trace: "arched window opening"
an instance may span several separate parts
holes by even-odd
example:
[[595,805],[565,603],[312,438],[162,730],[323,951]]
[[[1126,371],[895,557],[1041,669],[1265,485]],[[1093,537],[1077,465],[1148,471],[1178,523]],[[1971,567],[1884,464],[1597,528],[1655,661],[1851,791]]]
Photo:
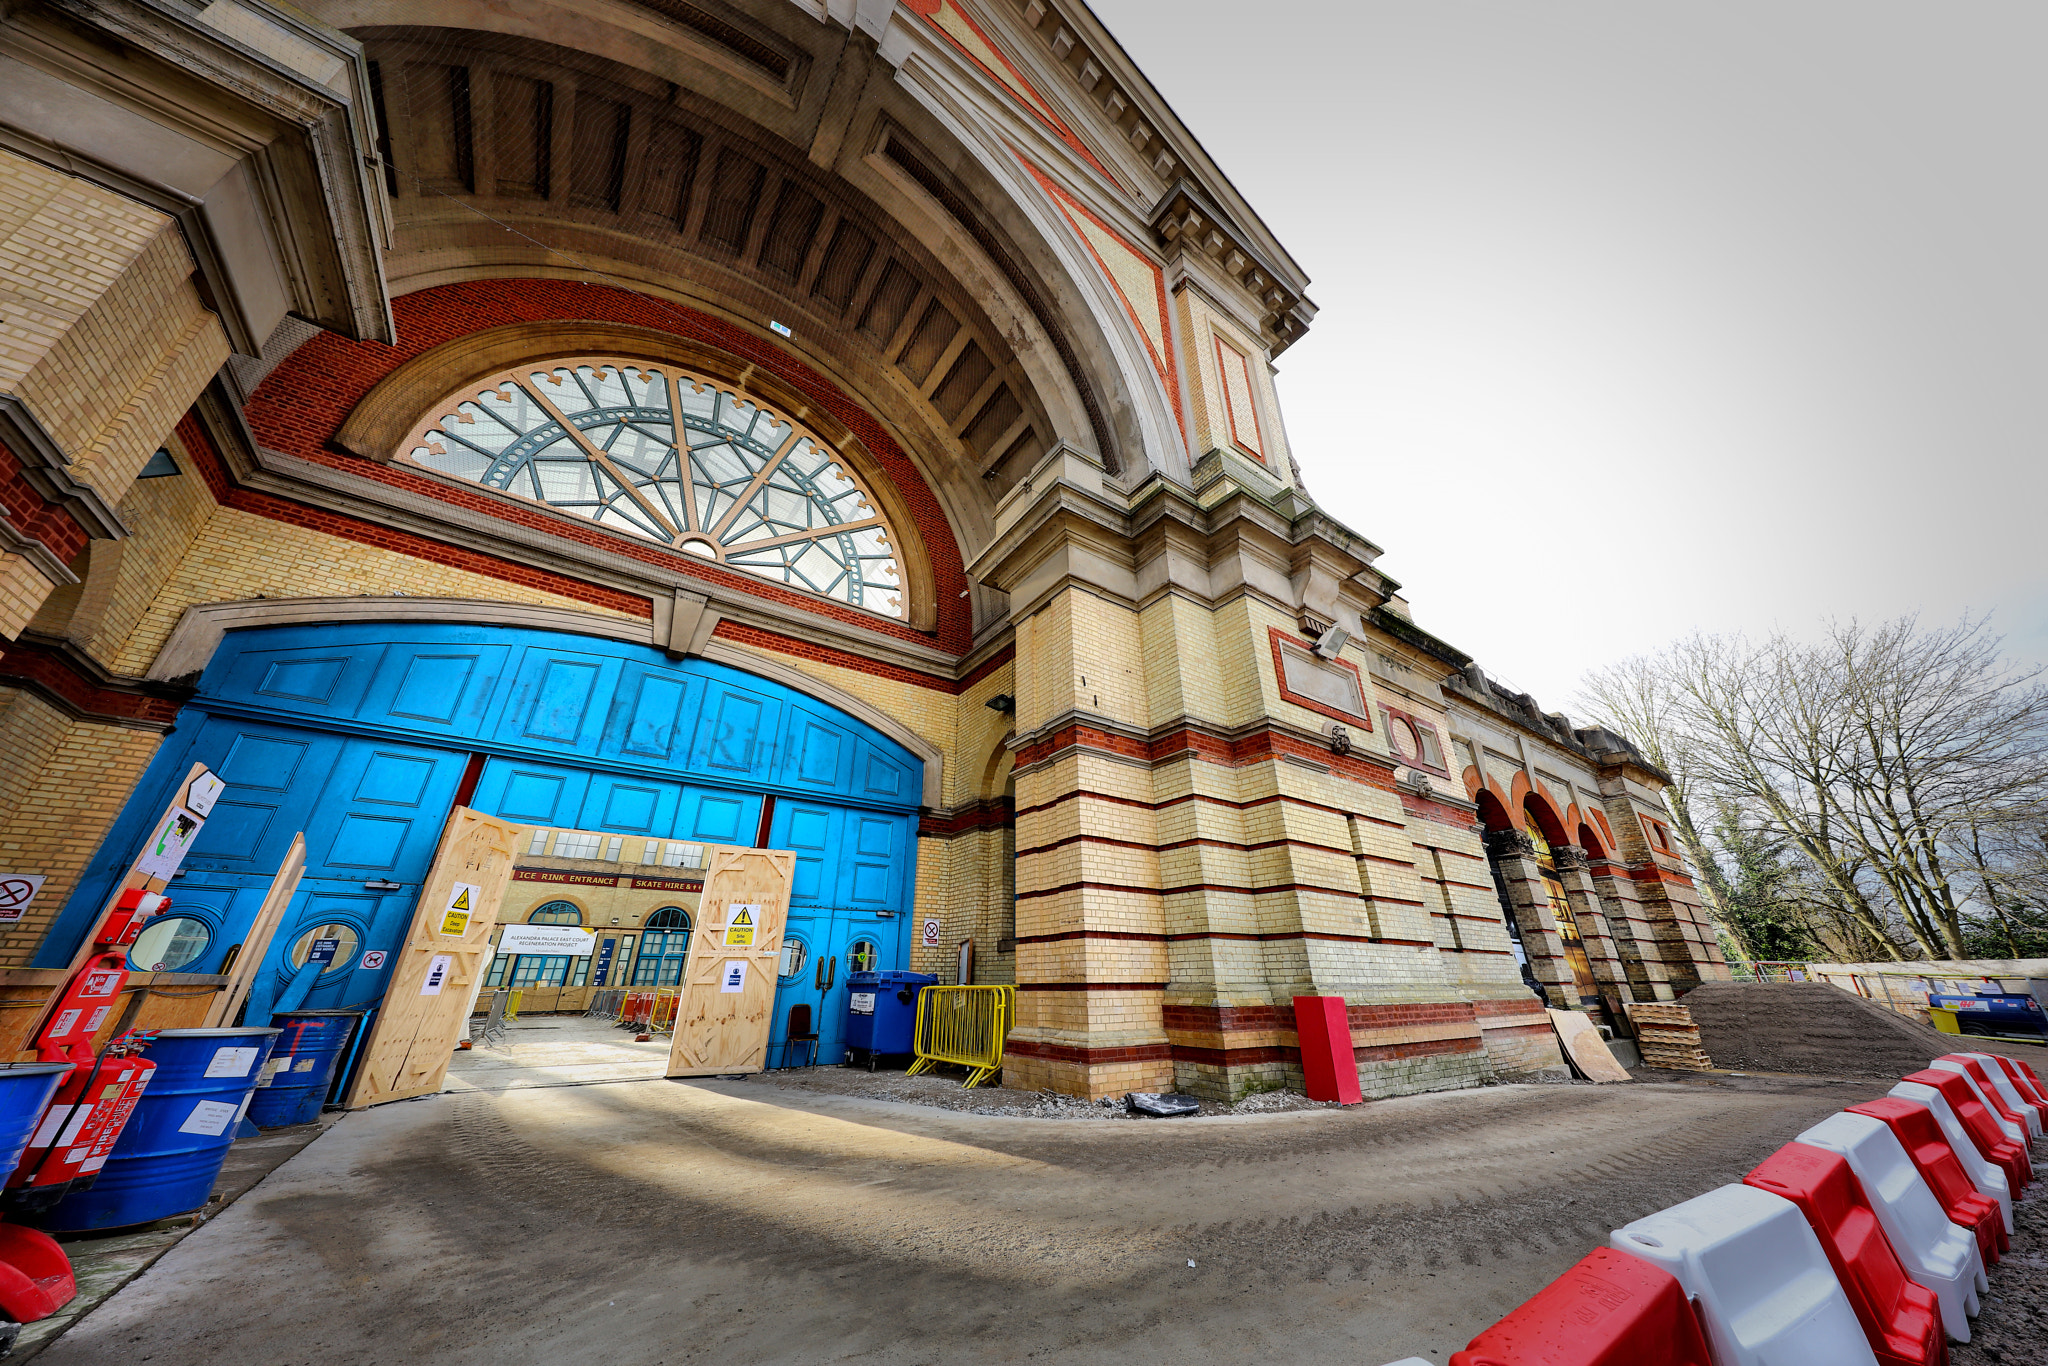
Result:
[[644,923],[639,952],[631,980],[632,986],[673,986],[681,983],[688,950],[691,923],[688,914],[679,907],[666,907],[653,912]]
[[535,924],[580,926],[582,922],[582,911],[569,901],[552,901],[536,909],[529,915],[528,923]]
[[503,372],[448,400],[405,443],[406,458],[428,469],[536,502],[740,571],[896,619],[906,616],[891,530],[859,479],[824,440],[731,389],[665,366],[595,357]]

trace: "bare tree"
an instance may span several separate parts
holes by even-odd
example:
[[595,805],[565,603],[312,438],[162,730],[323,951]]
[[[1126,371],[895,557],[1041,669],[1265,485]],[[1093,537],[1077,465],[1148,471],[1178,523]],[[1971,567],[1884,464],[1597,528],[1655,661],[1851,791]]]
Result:
[[[2021,903],[2008,895],[2016,863],[2002,852],[2048,808],[2048,695],[2037,670],[2010,667],[1981,617],[1930,631],[1909,616],[1874,628],[1832,623],[1817,642],[1697,636],[1590,677],[1585,700],[1615,727],[1664,755],[1659,765],[1685,777],[1684,803],[1723,802],[1772,828],[1795,847],[1822,893],[1815,914],[1893,957],[1968,957],[1966,926],[1976,917],[2002,915]],[[1728,885],[1702,831],[1673,809],[1726,925]],[[2006,832],[1986,846],[1983,831]],[[1959,881],[1952,868],[1975,873]]]

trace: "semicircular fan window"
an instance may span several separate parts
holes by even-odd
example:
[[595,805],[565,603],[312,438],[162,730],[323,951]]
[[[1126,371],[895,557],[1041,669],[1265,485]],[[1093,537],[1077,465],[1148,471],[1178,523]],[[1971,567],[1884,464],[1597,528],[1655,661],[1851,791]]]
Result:
[[451,401],[407,442],[409,459],[427,468],[536,502],[745,572],[897,619],[905,615],[891,531],[860,483],[822,439],[728,388],[668,366],[593,358],[501,373]]

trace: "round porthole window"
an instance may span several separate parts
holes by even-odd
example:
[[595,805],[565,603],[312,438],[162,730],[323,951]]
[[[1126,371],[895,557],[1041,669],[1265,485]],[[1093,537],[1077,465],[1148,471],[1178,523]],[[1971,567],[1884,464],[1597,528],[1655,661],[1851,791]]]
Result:
[[357,931],[349,924],[336,922],[317,926],[304,931],[294,943],[288,957],[290,970],[295,972],[316,956],[327,960],[323,975],[345,969],[353,963],[360,941]]
[[848,952],[849,971],[870,972],[879,970],[879,955],[877,947],[873,939],[855,939]]
[[802,939],[793,936],[785,939],[782,945],[779,963],[779,975],[783,981],[788,981],[802,972],[808,960],[808,948]]
[[205,921],[189,916],[171,915],[155,919],[141,933],[130,949],[128,966],[135,971],[181,971],[202,957],[211,943],[213,931]]

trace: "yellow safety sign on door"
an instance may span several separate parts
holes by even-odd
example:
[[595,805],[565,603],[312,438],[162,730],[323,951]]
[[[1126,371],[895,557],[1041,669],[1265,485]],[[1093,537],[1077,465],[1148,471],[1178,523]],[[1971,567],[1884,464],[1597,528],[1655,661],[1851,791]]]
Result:
[[761,906],[757,904],[731,904],[729,908],[729,913],[724,932],[723,946],[728,948],[737,947],[753,947],[756,929],[760,919]]
[[475,885],[458,882],[452,888],[439,929],[440,934],[446,936],[458,936],[465,933],[474,903],[474,899],[481,890]]

